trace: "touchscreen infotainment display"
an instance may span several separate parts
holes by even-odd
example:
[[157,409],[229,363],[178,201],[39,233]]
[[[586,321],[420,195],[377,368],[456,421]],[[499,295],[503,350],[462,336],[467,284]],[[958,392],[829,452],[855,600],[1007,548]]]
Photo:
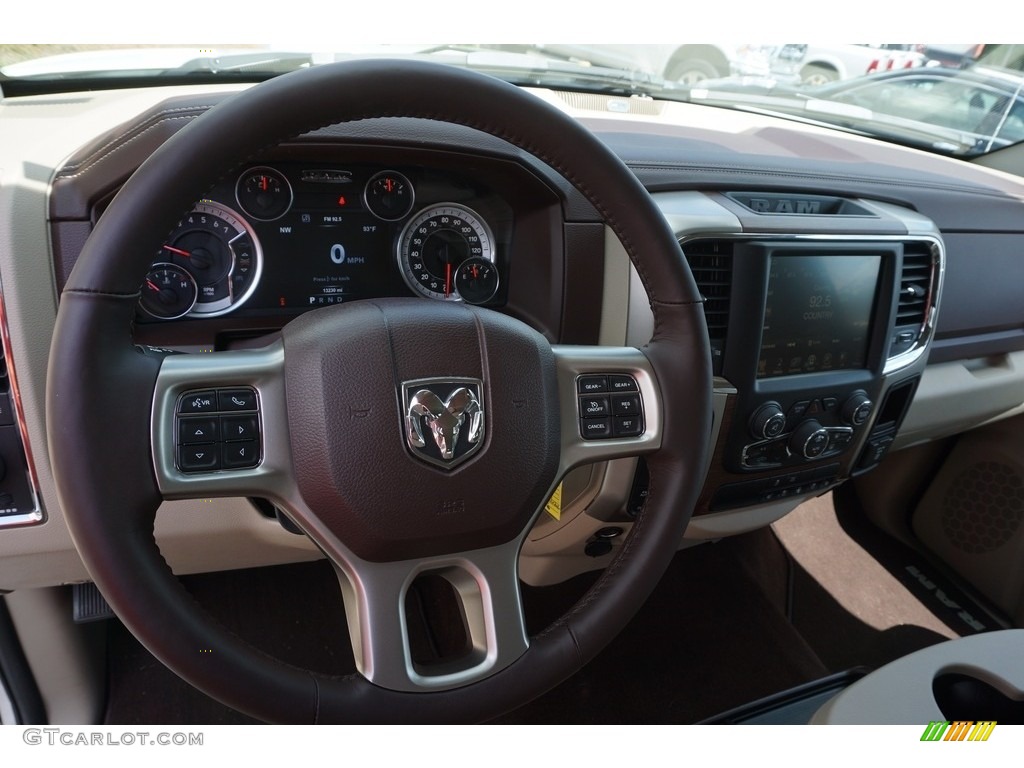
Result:
[[799,374],[863,368],[866,364],[873,314],[882,259],[881,255],[799,255],[773,254],[771,258],[767,297],[758,368],[758,379]]

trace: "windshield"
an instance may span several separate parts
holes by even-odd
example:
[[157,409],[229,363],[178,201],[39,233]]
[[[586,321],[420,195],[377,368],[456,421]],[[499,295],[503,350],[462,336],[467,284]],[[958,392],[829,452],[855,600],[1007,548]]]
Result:
[[661,44],[421,44],[344,46],[328,51],[265,45],[157,46],[0,45],[0,86],[5,96],[156,83],[252,82],[321,63],[373,56],[426,58],[481,71],[520,85],[587,91],[649,99],[667,99],[765,113],[841,129],[946,154],[969,157],[988,153],[1024,140],[1024,44]]

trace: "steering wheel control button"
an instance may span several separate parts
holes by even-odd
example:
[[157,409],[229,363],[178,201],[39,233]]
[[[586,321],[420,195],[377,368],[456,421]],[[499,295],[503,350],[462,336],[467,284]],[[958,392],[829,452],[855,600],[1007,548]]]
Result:
[[[584,375],[577,378],[577,392],[582,395],[578,399],[581,436],[586,440],[632,437],[643,435],[642,401],[637,383],[632,376],[619,374],[604,375]],[[623,392],[631,394],[617,394]]]
[[626,375],[612,375],[608,377],[609,383],[609,391],[614,392],[639,392],[638,386],[633,377]]
[[615,416],[636,416],[640,414],[640,399],[638,394],[636,395],[613,395],[611,398],[612,410]]
[[259,462],[259,447],[255,440],[223,443],[222,454],[223,468],[230,469],[250,468],[256,466]]
[[580,412],[582,417],[588,419],[607,416],[611,415],[609,400],[607,396],[589,396],[580,398],[579,402]]
[[178,413],[212,413],[218,411],[216,393],[212,390],[189,392],[180,399],[178,406]]
[[[252,387],[238,387],[226,389],[185,392],[179,400],[176,428],[176,447],[179,470],[186,473],[244,469],[257,466],[260,462],[260,428],[257,393]],[[239,414],[239,410],[253,413]]]
[[586,394],[606,392],[609,391],[607,376],[583,376],[578,379],[577,386],[578,393],[582,395]]
[[259,439],[258,420],[255,415],[251,416],[222,416],[220,422],[222,439],[226,442]]
[[220,458],[219,447],[215,442],[195,445],[185,445],[179,447],[179,468],[185,472],[196,472],[217,470],[220,466]]
[[196,444],[212,442],[219,440],[219,424],[216,418],[183,418],[179,420],[178,435],[180,444]]
[[586,439],[602,439],[612,436],[611,418],[599,418],[597,419],[584,419],[581,423],[581,434]]
[[636,416],[616,416],[614,419],[613,432],[615,437],[636,437],[642,434],[643,431],[640,419]]
[[254,390],[249,388],[240,389],[218,390],[218,402],[220,411],[253,411],[257,410],[256,394]]

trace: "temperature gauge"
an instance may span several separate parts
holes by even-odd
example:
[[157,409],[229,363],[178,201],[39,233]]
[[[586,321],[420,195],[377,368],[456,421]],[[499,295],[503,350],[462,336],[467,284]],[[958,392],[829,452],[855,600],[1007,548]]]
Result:
[[167,263],[158,263],[153,265],[148,273],[141,289],[140,304],[143,311],[155,318],[166,320],[176,319],[184,316],[190,312],[195,304],[198,296],[198,289],[195,279],[185,270],[173,264]]
[[465,302],[472,304],[482,304],[493,298],[497,291],[499,283],[498,271],[495,265],[490,261],[483,258],[475,257],[466,260],[459,265],[455,275],[455,286],[457,292]]

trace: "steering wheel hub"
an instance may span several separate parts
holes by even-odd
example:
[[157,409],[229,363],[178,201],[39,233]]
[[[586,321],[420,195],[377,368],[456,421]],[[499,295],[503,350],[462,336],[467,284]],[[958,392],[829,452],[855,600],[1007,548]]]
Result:
[[[474,307],[398,299],[329,307],[305,314],[284,328],[285,374],[289,431],[298,488],[309,508],[359,557],[374,561],[419,558],[498,545],[513,540],[524,529],[554,483],[560,455],[560,414],[554,356],[545,337],[514,319]],[[434,417],[410,413],[411,400],[426,387],[407,384],[433,379],[455,383],[433,395],[439,406]],[[428,431],[432,420],[459,440],[452,449],[472,448],[464,462],[445,461],[433,434]],[[466,422],[465,403],[445,404],[459,389],[461,379],[480,381],[475,410]],[[414,419],[423,434],[430,463],[409,445],[409,421]],[[478,442],[470,444],[473,417],[478,419]],[[459,415],[463,418],[457,435],[453,434]]]

